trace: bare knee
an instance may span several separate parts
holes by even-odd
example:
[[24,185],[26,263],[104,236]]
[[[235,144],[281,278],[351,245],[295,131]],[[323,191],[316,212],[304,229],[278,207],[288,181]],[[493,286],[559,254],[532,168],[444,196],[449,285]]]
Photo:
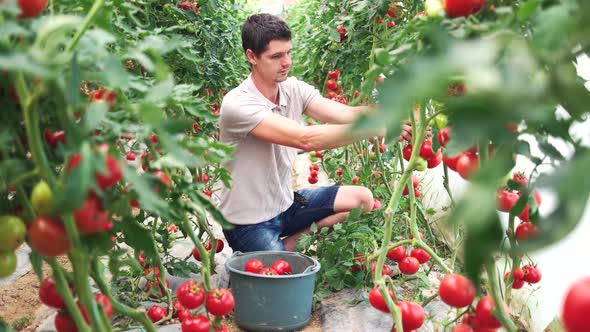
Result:
[[374,199],[371,190],[365,187],[359,187],[359,191],[358,196],[360,205],[362,206],[362,211],[365,212],[371,211],[373,207],[374,203]]
[[335,199],[334,206],[334,212],[347,212],[352,210],[360,206],[363,212],[371,211],[374,203],[372,192],[368,188],[361,186],[343,186],[340,187]]

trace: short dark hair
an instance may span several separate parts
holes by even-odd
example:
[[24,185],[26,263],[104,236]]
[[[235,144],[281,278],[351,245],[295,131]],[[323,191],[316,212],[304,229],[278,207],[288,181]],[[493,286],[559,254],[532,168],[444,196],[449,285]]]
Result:
[[279,17],[268,13],[262,13],[249,16],[246,20],[241,29],[242,41],[242,45],[245,53],[248,48],[252,50],[256,56],[258,56],[265,51],[272,40],[291,40],[291,31],[287,24]]

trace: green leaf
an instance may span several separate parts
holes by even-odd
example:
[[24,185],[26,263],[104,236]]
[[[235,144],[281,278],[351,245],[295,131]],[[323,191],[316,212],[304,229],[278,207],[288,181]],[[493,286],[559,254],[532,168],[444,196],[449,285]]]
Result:
[[46,78],[50,76],[50,72],[45,66],[35,63],[28,55],[21,53],[14,53],[6,55],[0,55],[0,69],[7,71],[20,71],[31,75],[37,77]]
[[155,241],[150,231],[145,228],[133,219],[126,219],[119,223],[123,232],[124,236],[125,243],[137,250],[145,253],[146,257],[155,257],[158,253],[156,248]]
[[88,189],[91,187],[94,182],[95,165],[100,164],[100,158],[92,152],[91,148],[88,142],[84,142],[80,151],[81,155],[81,160],[77,166],[73,169],[64,173],[64,184],[63,189],[57,200],[58,209],[63,212],[72,211],[80,207],[87,196]]
[[31,251],[29,255],[29,258],[34,271],[40,283],[42,281],[44,277],[42,269],[43,261],[43,260],[42,256],[35,251]]
[[558,199],[557,205],[550,215],[544,218],[540,218],[538,223],[539,229],[539,233],[538,237],[528,240],[520,246],[520,250],[524,251],[536,249],[556,243],[570,233],[579,223],[586,207],[590,196],[590,177],[586,174],[588,169],[590,169],[590,152],[587,148],[580,151],[567,163],[562,164],[554,173],[548,175],[544,174],[540,176],[536,182],[537,187],[553,191]]
[[538,8],[542,1],[540,0],[530,0],[525,2],[520,6],[520,7],[517,13],[517,16],[520,22],[524,22],[529,19],[529,18],[537,8]]
[[310,229],[313,234],[317,233],[318,229],[317,227],[317,223],[312,223],[310,227]]
[[154,183],[138,175],[135,170],[127,166],[122,169],[126,181],[129,182],[130,186],[138,195],[140,203],[143,209],[149,210],[160,213],[162,217],[166,217],[170,214],[167,210],[168,204],[161,199],[154,191]]
[[146,96],[145,101],[150,102],[157,104],[164,102],[166,98],[167,98],[172,94],[174,87],[174,82],[172,76],[170,76],[165,80],[160,82],[153,87]]
[[234,228],[233,224],[229,223],[225,218],[221,212],[214,206],[209,197],[207,197],[199,193],[194,192],[189,195],[193,200],[193,202],[198,204],[210,213],[214,220],[221,225],[223,229],[230,229]]

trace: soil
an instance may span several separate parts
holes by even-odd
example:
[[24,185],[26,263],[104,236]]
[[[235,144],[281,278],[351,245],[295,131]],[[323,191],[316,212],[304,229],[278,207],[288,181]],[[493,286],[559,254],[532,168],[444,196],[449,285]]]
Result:
[[[34,271],[31,270],[13,283],[5,286],[0,286],[0,319],[4,320],[8,325],[13,327],[16,331],[35,331],[36,327],[47,317],[53,313],[52,309],[42,304],[39,299],[38,294],[40,283]],[[69,265],[67,257],[61,257],[57,259],[59,264],[67,269]],[[42,269],[44,277],[51,275],[51,269],[48,264],[44,264]]]

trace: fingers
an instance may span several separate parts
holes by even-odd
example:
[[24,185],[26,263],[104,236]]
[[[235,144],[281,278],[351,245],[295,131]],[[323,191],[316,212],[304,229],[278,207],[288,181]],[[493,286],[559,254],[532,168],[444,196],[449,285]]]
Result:
[[405,141],[411,142],[412,138],[412,131],[411,126],[409,123],[405,123],[407,124],[402,125],[402,131],[400,135],[400,141],[403,140],[407,140]]

